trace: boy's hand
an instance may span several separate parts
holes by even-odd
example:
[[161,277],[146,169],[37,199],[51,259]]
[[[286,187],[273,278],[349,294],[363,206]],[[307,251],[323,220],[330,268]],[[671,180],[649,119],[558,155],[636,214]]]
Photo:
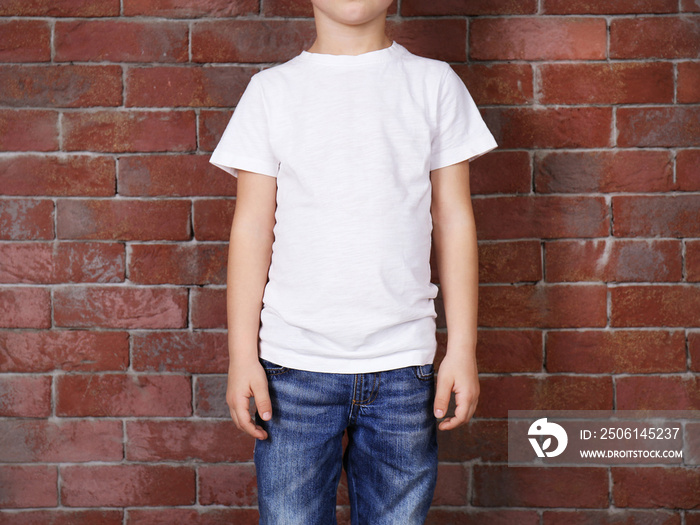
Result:
[[456,407],[454,416],[445,418],[437,427],[441,430],[448,430],[453,429],[467,422],[475,412],[480,391],[477,366],[474,358],[463,354],[448,353],[441,363],[438,371],[436,393],[434,407],[435,417],[439,419],[444,417],[447,411],[452,391],[455,392]]
[[267,439],[267,432],[262,428],[254,423],[250,413],[250,398],[254,397],[257,410],[261,415],[262,419],[266,421],[271,418],[272,409],[269,394],[266,372],[258,360],[247,360],[245,361],[230,362],[226,400],[229,407],[231,416],[237,427],[253,437],[262,440]]

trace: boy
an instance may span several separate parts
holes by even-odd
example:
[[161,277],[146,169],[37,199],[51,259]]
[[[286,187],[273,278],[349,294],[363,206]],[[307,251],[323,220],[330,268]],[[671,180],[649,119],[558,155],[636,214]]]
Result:
[[[423,524],[433,497],[437,471],[436,419],[444,418],[452,391],[456,397],[455,415],[440,422],[441,431],[468,422],[476,407],[479,390],[475,353],[477,301],[477,247],[470,199],[468,160],[497,147],[465,87],[447,63],[414,55],[385,35],[385,18],[391,0],[312,0],[318,38],[310,48],[286,63],[258,72],[252,79],[210,161],[238,178],[237,202],[230,240],[227,296],[230,362],[227,399],[235,425],[257,439],[254,452],[261,523],[304,525],[335,523],[335,496],[343,464],[347,472],[352,524]],[[433,363],[436,348],[434,299],[438,288],[430,282],[431,232],[435,245],[450,340],[434,387]],[[251,396],[257,407],[255,423],[248,410]],[[343,456],[341,441],[346,431],[349,443]]]

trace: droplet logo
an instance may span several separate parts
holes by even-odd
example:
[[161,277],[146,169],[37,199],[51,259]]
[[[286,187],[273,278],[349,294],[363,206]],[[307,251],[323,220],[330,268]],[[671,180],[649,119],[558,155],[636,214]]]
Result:
[[[567,433],[563,427],[555,423],[547,421],[547,418],[541,418],[534,422],[530,427],[528,431],[528,436],[537,436],[541,437],[548,436],[541,445],[536,437],[529,437],[530,442],[538,457],[555,457],[561,454],[566,448],[568,441]],[[551,437],[555,438],[557,442],[557,447],[553,450],[547,451],[553,443]]]

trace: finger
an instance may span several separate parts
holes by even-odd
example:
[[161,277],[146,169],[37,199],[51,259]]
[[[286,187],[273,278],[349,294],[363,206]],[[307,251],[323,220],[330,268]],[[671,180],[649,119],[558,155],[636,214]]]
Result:
[[249,410],[249,401],[247,397],[238,398],[234,408],[235,414],[238,420],[238,428],[257,439],[267,439],[267,432],[261,427],[253,423]]
[[455,395],[455,413],[454,417],[446,418],[438,427],[443,430],[449,430],[457,427],[466,422],[470,406],[468,402],[466,394],[457,392]]
[[438,372],[438,377],[435,397],[434,406],[434,416],[439,419],[445,416],[448,408],[453,385],[453,381],[447,379],[443,379],[441,375]]
[[266,379],[264,383],[256,383],[251,385],[256,408],[262,419],[268,421],[272,416],[272,406]]

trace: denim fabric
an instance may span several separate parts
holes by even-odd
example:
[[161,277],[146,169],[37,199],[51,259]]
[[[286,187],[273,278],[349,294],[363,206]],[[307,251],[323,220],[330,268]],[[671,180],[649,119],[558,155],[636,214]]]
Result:
[[[336,493],[343,465],[346,469],[353,525],[416,525],[424,523],[433,497],[437,475],[436,421],[432,411],[435,392],[433,364],[414,366],[375,373],[345,374],[310,372],[280,366],[261,359],[267,374],[273,414],[271,421],[263,421],[256,413],[256,422],[268,431],[268,440],[256,440],[254,454],[257,475],[260,521],[261,525],[336,525]],[[343,456],[342,437],[347,429],[348,445]]]

